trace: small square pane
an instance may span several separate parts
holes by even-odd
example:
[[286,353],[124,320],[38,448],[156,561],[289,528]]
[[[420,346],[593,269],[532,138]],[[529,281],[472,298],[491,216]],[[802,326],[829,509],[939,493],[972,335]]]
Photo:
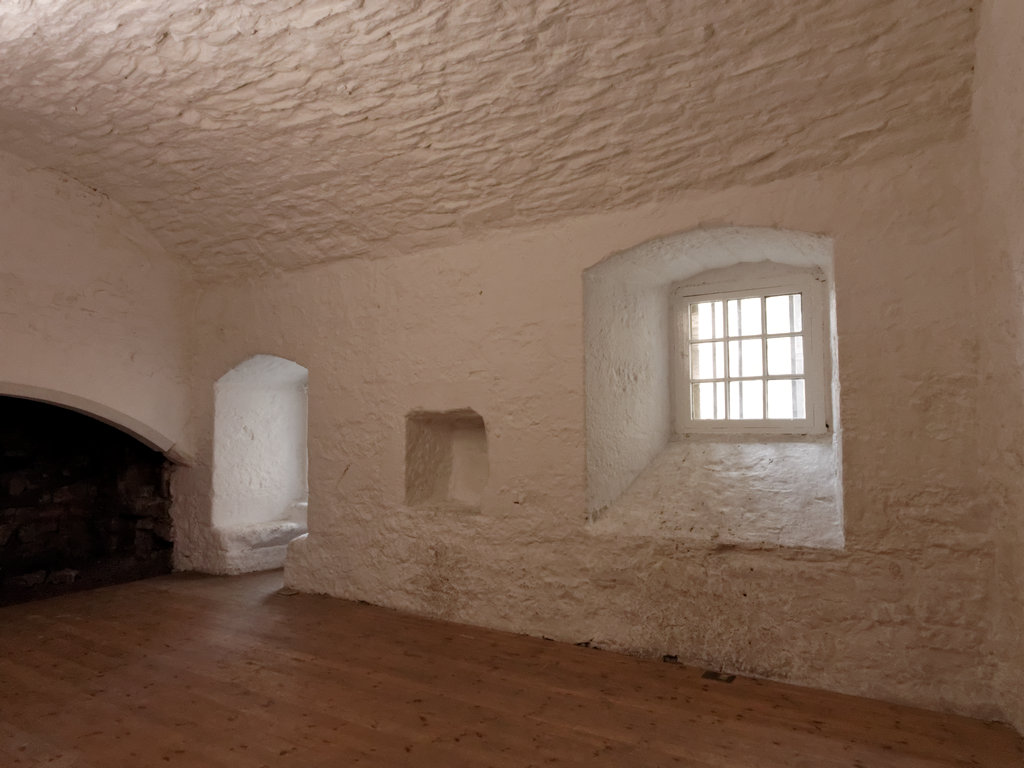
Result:
[[762,376],[764,371],[763,356],[763,351],[761,339],[745,339],[729,341],[729,365],[730,377],[741,377]]
[[725,419],[725,382],[706,382],[692,385],[692,418],[702,420]]
[[765,301],[766,315],[766,332],[770,334],[802,332],[801,294],[784,295],[767,297]]
[[753,381],[730,381],[730,392],[729,419],[764,419],[763,383],[760,379]]
[[691,355],[691,378],[695,380],[721,378],[725,376],[724,342],[703,342],[690,345]]
[[748,298],[728,301],[729,337],[758,335],[762,333],[761,310],[761,299],[758,297]]
[[723,314],[723,302],[719,301],[695,303],[690,305],[691,340],[706,340],[723,337],[724,333]]
[[801,336],[788,336],[784,337],[768,338],[767,343],[768,375],[800,375],[804,373],[803,340]]
[[768,419],[801,419],[806,418],[805,393],[804,379],[769,380],[767,390],[768,412]]

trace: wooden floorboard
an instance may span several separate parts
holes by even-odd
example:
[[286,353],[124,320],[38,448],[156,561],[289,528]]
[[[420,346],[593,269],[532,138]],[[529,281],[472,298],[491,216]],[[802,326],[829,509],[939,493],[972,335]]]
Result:
[[915,768],[1024,766],[1024,741],[1008,727],[820,691],[739,677],[729,684],[701,679],[701,670],[399,614],[390,610],[318,596],[280,594],[280,572],[236,577],[169,576],[0,609],[0,767],[101,768],[147,766],[251,767],[384,766],[686,766],[694,768]]

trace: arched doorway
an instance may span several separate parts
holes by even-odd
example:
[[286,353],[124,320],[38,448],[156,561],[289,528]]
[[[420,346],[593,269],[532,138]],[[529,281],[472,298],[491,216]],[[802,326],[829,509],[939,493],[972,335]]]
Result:
[[257,355],[238,365],[215,383],[214,451],[212,521],[225,557],[224,570],[233,573],[282,567],[288,542],[306,532],[307,486],[307,397],[308,371],[296,363],[276,356]]

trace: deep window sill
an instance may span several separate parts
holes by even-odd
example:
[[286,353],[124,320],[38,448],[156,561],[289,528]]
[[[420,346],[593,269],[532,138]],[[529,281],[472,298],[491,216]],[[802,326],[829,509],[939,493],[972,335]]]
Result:
[[832,435],[793,436],[789,435],[701,435],[670,442],[610,508],[597,515],[591,525],[594,533],[667,537],[718,544],[842,549],[844,545],[843,521],[835,454]]

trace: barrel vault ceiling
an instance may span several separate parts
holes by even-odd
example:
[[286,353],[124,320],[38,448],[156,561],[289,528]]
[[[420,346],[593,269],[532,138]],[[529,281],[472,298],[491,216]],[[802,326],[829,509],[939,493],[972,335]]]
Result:
[[962,135],[969,116],[976,22],[973,4],[959,0],[245,0],[6,0],[0,4],[0,149],[74,177],[126,207],[174,254],[211,280],[344,258],[388,255],[450,242],[491,228],[529,225],[658,200],[686,191],[761,182],[831,166],[867,161]]

